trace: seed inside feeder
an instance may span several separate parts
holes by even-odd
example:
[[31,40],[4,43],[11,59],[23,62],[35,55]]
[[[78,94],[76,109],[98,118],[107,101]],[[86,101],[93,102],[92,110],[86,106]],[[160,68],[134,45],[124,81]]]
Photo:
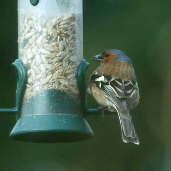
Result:
[[20,18],[20,22],[21,24],[19,32],[19,54],[20,58],[23,62],[27,69],[28,77],[24,98],[25,100],[29,100],[32,97],[36,95],[41,91],[51,89],[59,90],[64,92],[74,97],[79,98],[79,91],[77,85],[77,70],[82,58],[79,46],[81,40],[80,32],[82,31],[78,29],[77,26],[81,20],[81,15],[72,14],[65,16],[48,18],[48,19],[41,17],[36,17],[29,15],[22,15]]

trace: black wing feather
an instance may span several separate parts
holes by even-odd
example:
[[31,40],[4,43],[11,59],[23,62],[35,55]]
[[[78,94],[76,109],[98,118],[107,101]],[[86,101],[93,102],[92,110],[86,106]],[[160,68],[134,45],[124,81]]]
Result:
[[[108,90],[111,94],[112,96],[114,95],[119,98],[122,99],[128,98],[132,96],[137,88],[136,86],[136,82],[133,80],[122,80],[119,78],[112,78],[111,76],[107,75],[101,75],[101,76],[96,73],[91,76],[91,81],[93,81],[96,85],[98,87],[106,92],[108,88]],[[98,80],[100,77],[104,77],[104,80]]]

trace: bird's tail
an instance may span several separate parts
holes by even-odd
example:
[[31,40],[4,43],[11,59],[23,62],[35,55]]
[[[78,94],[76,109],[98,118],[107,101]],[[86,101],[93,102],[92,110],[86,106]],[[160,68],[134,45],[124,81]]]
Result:
[[127,113],[122,113],[118,111],[118,114],[120,122],[121,127],[122,139],[124,143],[128,143],[130,142],[135,144],[138,145],[140,144],[139,139],[136,133],[132,119],[129,113],[129,111],[125,112]]

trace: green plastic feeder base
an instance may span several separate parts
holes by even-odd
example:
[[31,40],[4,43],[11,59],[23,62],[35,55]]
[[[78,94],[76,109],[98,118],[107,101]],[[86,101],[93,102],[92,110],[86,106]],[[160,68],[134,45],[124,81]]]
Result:
[[22,141],[37,142],[72,142],[86,139],[92,137],[94,134],[91,128],[88,123],[82,116],[70,114],[45,114],[41,115],[35,114],[37,115],[26,115],[21,117],[17,122],[10,135],[13,139]]

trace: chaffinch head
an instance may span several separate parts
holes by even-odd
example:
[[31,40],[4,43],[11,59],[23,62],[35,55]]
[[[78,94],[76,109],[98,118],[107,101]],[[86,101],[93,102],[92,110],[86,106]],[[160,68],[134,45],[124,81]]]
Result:
[[90,81],[90,89],[93,96],[98,103],[105,108],[112,112],[117,111],[121,127],[122,138],[123,142],[128,143],[130,142],[139,145],[139,140],[135,130],[133,122],[130,114],[130,110],[134,108],[138,104],[139,100],[139,90],[133,66],[130,58],[123,52],[119,50],[113,49],[111,50],[107,50],[100,54],[93,57],[95,60],[100,62],[100,65],[96,69],[91,76]]

